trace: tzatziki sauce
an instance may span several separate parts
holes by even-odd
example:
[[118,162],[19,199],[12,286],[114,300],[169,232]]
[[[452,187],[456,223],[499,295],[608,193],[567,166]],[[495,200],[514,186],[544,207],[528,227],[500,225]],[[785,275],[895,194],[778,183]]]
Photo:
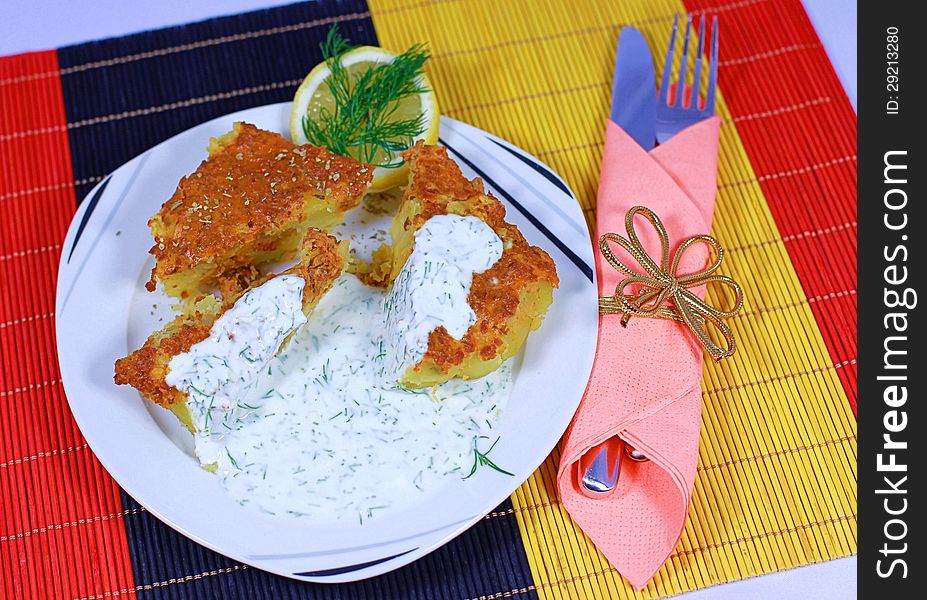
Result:
[[[497,437],[492,431],[506,404],[513,382],[512,360],[488,375],[474,381],[453,380],[430,389],[407,389],[384,373],[397,373],[397,364],[416,364],[415,354],[407,347],[420,348],[420,337],[438,325],[444,325],[452,335],[462,337],[476,318],[466,301],[473,274],[485,270],[501,257],[501,240],[478,218],[451,216],[430,218],[417,234],[412,255],[404,267],[405,287],[417,283],[420,293],[403,292],[401,300],[363,283],[351,274],[342,275],[283,349],[274,356],[274,340],[287,335],[267,331],[266,353],[250,355],[261,368],[244,373],[252,378],[248,386],[222,389],[223,381],[232,381],[221,361],[202,362],[204,356],[220,356],[235,366],[235,374],[246,367],[233,358],[246,345],[235,327],[235,340],[224,334],[229,350],[212,349],[178,361],[175,381],[190,382],[217,399],[191,394],[189,404],[199,430],[209,406],[226,406],[209,419],[208,437],[197,433],[197,454],[202,464],[212,466],[228,494],[242,505],[275,515],[326,521],[341,519],[362,523],[421,500],[453,478],[465,478],[477,466],[475,450],[486,451]],[[281,332],[298,325],[294,314],[278,323],[271,318],[265,325]],[[269,293],[259,298],[272,306],[264,314],[275,314],[281,298]],[[394,358],[397,331],[407,339],[401,360]]]
[[502,257],[503,247],[501,239],[486,223],[476,217],[448,214],[432,216],[415,234],[413,249],[385,299],[387,352],[385,376],[394,380],[400,379],[407,370],[421,361],[427,350],[429,333],[441,325],[455,339],[461,339],[476,320],[476,314],[467,302],[474,273],[482,273]]
[[209,337],[193,345],[188,352],[177,355],[170,360],[166,383],[188,394],[187,403],[195,429],[195,452],[202,465],[217,463],[222,450],[216,439],[235,429],[257,407],[250,393],[256,383],[258,374],[264,371],[286,337],[307,321],[302,309],[302,294],[305,282],[301,276],[284,274],[248,291],[213,323]]

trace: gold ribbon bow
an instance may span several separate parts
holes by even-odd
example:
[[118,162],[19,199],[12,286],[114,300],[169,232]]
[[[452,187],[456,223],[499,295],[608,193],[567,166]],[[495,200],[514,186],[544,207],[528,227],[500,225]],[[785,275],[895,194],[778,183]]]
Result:
[[[611,266],[628,277],[619,282],[613,295],[599,298],[599,312],[603,314],[623,314],[621,323],[624,327],[632,316],[664,318],[676,320],[688,326],[716,362],[733,354],[737,350],[733,333],[722,320],[735,314],[744,306],[741,286],[729,277],[714,274],[722,262],[723,250],[719,243],[710,235],[700,235],[689,238],[682,242],[676,251],[670,265],[668,235],[659,217],[645,206],[635,206],[626,213],[625,222],[628,239],[613,233],[603,234],[599,240],[600,251]],[[735,297],[734,307],[727,311],[709,305],[688,289],[710,283],[720,283],[731,288]],[[700,271],[679,276],[677,272],[683,254],[689,247],[699,243],[705,244],[714,250],[715,258],[707,267]],[[633,221],[638,212],[653,225],[661,240],[661,260],[659,264],[649,255],[639,240]],[[616,257],[609,245],[609,241],[615,242],[627,251],[647,273],[639,273]],[[724,339],[726,347],[719,346],[710,337],[705,328],[707,324],[714,326]],[[636,285],[641,289],[637,295],[626,294],[625,289],[630,285]],[[671,304],[664,304],[669,299],[673,299]]]

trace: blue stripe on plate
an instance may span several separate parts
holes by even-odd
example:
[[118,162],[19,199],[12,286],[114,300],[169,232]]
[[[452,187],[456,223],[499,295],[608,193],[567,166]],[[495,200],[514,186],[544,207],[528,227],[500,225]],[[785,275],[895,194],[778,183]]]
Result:
[[87,207],[82,217],[76,233],[66,262],[69,264],[76,248],[76,246],[82,235],[91,215],[95,209],[99,201],[102,197],[113,176],[109,174],[100,184],[96,191],[90,199]]
[[[551,197],[548,193],[540,191],[529,181],[523,177],[524,171],[516,168],[505,161],[498,161],[493,153],[483,144],[474,144],[473,149],[491,158],[496,165],[523,186],[532,192],[535,200],[544,204],[561,218],[563,222],[584,237],[588,234],[587,224],[581,215],[579,221],[574,220],[564,209],[563,203],[558,196]],[[506,148],[510,153],[519,154],[523,162],[533,162],[541,164],[519,148]],[[482,131],[480,133],[488,140],[497,144],[501,144],[489,134]],[[565,195],[571,202],[578,202],[572,192],[568,191]],[[556,177],[548,168],[547,171]]]
[[489,138],[493,143],[514,156],[529,166],[569,196],[575,198],[570,190],[557,175],[543,164],[529,156],[516,151],[508,146],[503,144],[496,140]]
[[439,139],[442,144],[495,190],[500,195],[504,198],[526,218],[566,256],[570,259],[589,280],[590,282],[594,281],[592,267],[586,263],[539,220],[504,189],[498,185],[495,181],[460,152],[451,146],[445,140]]
[[[472,518],[466,518],[426,531],[418,531],[386,541],[365,544],[360,546],[322,550],[306,550],[298,552],[294,552],[267,554],[254,554],[244,557],[249,560],[264,560],[299,559],[324,556],[333,556],[352,553],[363,550],[370,550],[387,546],[393,546],[421,538],[429,537],[433,534],[457,527],[472,520]],[[400,556],[406,552],[395,556]]]
[[[99,228],[97,235],[90,243],[89,249],[84,253],[81,262],[74,268],[74,273],[71,279],[71,283],[61,302],[59,316],[63,314],[76,284],[79,279],[84,268],[104,235],[113,232],[109,230],[109,226],[114,216],[132,189],[139,175],[153,153],[147,152],[139,157],[135,164],[135,169],[119,193],[119,197],[113,202],[108,213],[103,216],[104,221]],[[103,196],[101,188],[91,200],[87,210],[82,218],[82,222],[75,237],[80,236],[83,228],[89,221],[91,212],[96,208],[97,203]],[[107,178],[107,184],[111,180]]]
[[295,573],[295,575],[307,577],[322,577],[342,574],[360,570],[372,566],[378,565],[388,561],[405,555],[418,549],[416,548],[401,553],[375,560],[348,566],[333,568],[322,570]]

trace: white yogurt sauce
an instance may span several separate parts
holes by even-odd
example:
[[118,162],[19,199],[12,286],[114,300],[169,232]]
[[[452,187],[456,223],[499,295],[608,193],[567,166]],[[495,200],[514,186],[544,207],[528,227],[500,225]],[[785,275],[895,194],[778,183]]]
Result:
[[395,380],[420,361],[427,350],[429,333],[442,325],[454,339],[461,339],[476,320],[476,315],[467,302],[474,273],[481,273],[493,265],[502,256],[503,246],[501,239],[486,223],[475,217],[449,214],[432,216],[415,234],[413,250],[396,279],[385,301],[387,352],[385,377]]
[[[221,461],[218,473],[229,493],[241,502],[274,514],[307,515],[319,519],[345,518],[362,521],[382,514],[387,508],[401,506],[436,488],[447,477],[464,477],[474,461],[473,443],[481,436],[492,436],[492,427],[509,394],[512,375],[509,365],[480,380],[469,382],[456,380],[430,390],[410,390],[382,382],[381,375],[385,358],[383,292],[366,286],[352,275],[344,275],[321,301],[306,325],[271,364],[272,376],[262,375],[255,396],[267,398],[245,425],[225,438],[228,459]],[[479,444],[483,451],[491,441]]]
[[[411,390],[383,378],[389,355],[388,313],[384,291],[363,285],[354,275],[343,275],[322,299],[304,327],[297,332],[283,351],[263,364],[251,386],[223,394],[240,400],[230,405],[235,413],[234,423],[220,431],[212,425],[209,443],[217,451],[199,454],[202,463],[215,459],[217,475],[228,493],[240,503],[273,514],[322,520],[345,519],[362,522],[422,498],[452,477],[466,477],[475,464],[474,447],[485,452],[495,439],[492,429],[509,396],[513,375],[510,364],[476,381],[455,380],[428,390]],[[451,224],[432,218],[425,224],[422,244],[416,239],[417,256],[410,270],[425,270],[423,252],[429,261],[463,259],[469,267],[436,281],[469,289],[472,272],[486,268],[494,261],[486,250],[495,243],[466,217],[456,217]],[[464,298],[439,313],[441,325],[447,323],[461,336],[472,311]],[[403,307],[405,321],[419,323],[417,298]],[[437,252],[431,241],[454,245],[457,255]],[[426,313],[433,312],[436,296],[422,300]],[[416,271],[407,276],[411,282],[428,279]],[[203,379],[219,379],[217,375],[205,373]],[[461,236],[472,241],[464,244],[457,241]]]
[[215,438],[239,427],[241,423],[263,400],[255,402],[248,392],[255,386],[258,374],[264,371],[286,337],[307,321],[302,309],[302,293],[305,283],[302,277],[293,274],[274,278],[247,292],[214,322],[209,337],[193,345],[188,352],[176,356],[170,361],[166,383],[188,394],[187,404],[196,430],[195,451],[202,465],[217,462],[221,449]]

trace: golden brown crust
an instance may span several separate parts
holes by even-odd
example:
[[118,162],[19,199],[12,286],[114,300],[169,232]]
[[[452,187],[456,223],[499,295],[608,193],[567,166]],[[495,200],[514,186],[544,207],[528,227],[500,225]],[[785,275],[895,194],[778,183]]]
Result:
[[[554,262],[545,251],[528,243],[518,229],[505,221],[505,207],[494,197],[485,193],[481,179],[467,180],[455,162],[448,157],[446,147],[428,146],[420,142],[402,154],[410,166],[410,182],[402,202],[414,202],[414,209],[400,207],[400,215],[406,215],[401,229],[414,232],[434,215],[450,213],[478,217],[489,225],[502,240],[504,250],[501,258],[487,271],[474,275],[468,301],[478,318],[461,340],[454,339],[442,326],[430,333],[428,349],[423,360],[414,370],[429,362],[445,374],[475,354],[485,361],[490,361],[503,352],[510,356],[515,350],[504,345],[521,341],[508,339],[513,321],[527,295],[535,293],[539,284],[544,283],[555,289],[559,282]],[[394,277],[408,255],[394,258],[393,269]],[[546,304],[538,307],[542,316],[546,308]]]
[[552,259],[542,249],[525,244],[523,248],[514,247],[504,251],[502,257],[487,271],[474,275],[468,302],[477,316],[477,320],[461,340],[456,340],[442,327],[429,334],[429,346],[424,358],[432,360],[446,372],[450,366],[461,364],[467,355],[477,351],[484,360],[490,360],[497,354],[503,343],[502,338],[508,331],[508,321],[515,317],[521,300],[522,290],[542,280],[549,282],[553,288],[558,286],[558,280]]
[[340,242],[335,238],[316,228],[310,228],[305,235],[300,253],[300,262],[282,274],[293,274],[301,276],[305,282],[303,293],[304,308],[315,304],[332,286],[335,280],[342,274],[347,254],[347,242]]
[[449,158],[445,146],[428,146],[421,140],[401,154],[410,167],[410,179],[406,194],[426,202],[435,202],[446,203],[452,200],[466,200],[485,193],[481,179],[468,180],[464,177],[457,163]]
[[[372,176],[372,169],[351,158],[334,155],[323,148],[307,145],[297,146],[279,135],[239,121],[230,133],[212,142],[209,157],[190,175],[183,178],[174,194],[148,222],[156,242],[150,251],[157,261],[146,288],[153,290],[156,282],[196,267],[204,268],[197,283],[216,285],[226,272],[234,272],[236,278],[255,263],[254,257],[261,255],[276,259],[292,257],[293,246],[289,257],[274,256],[281,238],[300,226],[315,225],[310,215],[317,212],[323,219],[357,206],[366,191]],[[168,293],[185,297],[183,293],[168,288]]]
[[188,351],[195,344],[209,337],[211,325],[219,315],[214,311],[195,310],[191,315],[179,315],[163,329],[151,335],[142,347],[129,355],[116,361],[114,381],[118,385],[130,385],[136,389],[146,398],[166,408],[177,402],[185,400],[185,394],[168,384],[165,379],[168,372],[168,364],[173,357]]
[[[186,401],[186,394],[167,384],[168,365],[174,356],[188,351],[196,343],[208,338],[213,323],[250,287],[224,297],[223,303],[210,295],[194,305],[189,314],[181,314],[163,329],[152,334],[143,346],[128,356],[116,361],[114,380],[118,385],[132,385],[146,398],[166,408],[177,403]],[[305,281],[303,292],[303,310],[308,313],[341,274],[347,251],[346,242],[339,243],[335,238],[318,229],[312,228],[306,232],[300,254],[300,263],[278,275],[267,275],[255,282],[251,287],[259,286],[272,278],[283,275],[300,275]]]

